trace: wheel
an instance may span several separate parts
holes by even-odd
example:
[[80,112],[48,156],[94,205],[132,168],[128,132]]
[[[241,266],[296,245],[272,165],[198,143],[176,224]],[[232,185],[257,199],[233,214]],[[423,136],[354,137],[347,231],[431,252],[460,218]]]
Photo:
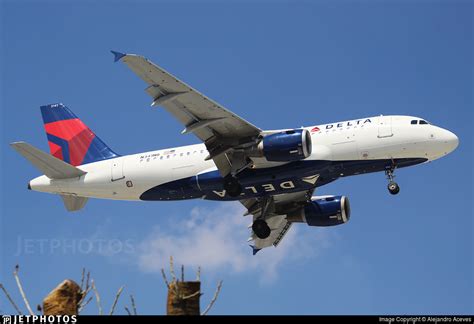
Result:
[[399,185],[395,182],[390,182],[388,185],[388,189],[391,194],[394,195],[398,194],[400,190],[400,189]]
[[252,225],[252,229],[256,236],[261,239],[264,239],[270,236],[271,230],[266,221],[262,219],[258,219],[254,221]]
[[242,192],[242,188],[237,178],[234,177],[230,175],[229,175],[224,178],[224,190],[225,188],[227,194],[232,197],[236,197],[240,195]]

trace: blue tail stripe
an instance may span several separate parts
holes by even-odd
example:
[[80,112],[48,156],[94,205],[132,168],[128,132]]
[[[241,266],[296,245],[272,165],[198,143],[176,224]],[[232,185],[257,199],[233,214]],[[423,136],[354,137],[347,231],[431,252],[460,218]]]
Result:
[[57,104],[53,104],[45,105],[40,107],[42,115],[43,121],[45,124],[57,121],[77,118],[77,116],[65,106],[64,105],[60,103],[55,103]]
[[82,162],[84,164],[95,162],[101,160],[105,160],[117,157],[121,156],[120,155],[111,150],[98,136],[95,136],[91,143],[89,148]]
[[47,133],[47,140],[61,147],[62,151],[62,155],[64,160],[64,162],[70,163],[69,145],[67,141],[63,139]]

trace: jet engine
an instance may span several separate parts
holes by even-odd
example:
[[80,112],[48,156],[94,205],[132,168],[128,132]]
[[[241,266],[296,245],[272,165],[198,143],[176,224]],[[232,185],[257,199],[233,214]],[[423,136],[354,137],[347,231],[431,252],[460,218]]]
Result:
[[311,133],[306,129],[293,129],[270,134],[263,137],[261,141],[257,145],[247,152],[249,157],[265,157],[268,161],[281,162],[285,162],[296,161],[304,159],[311,155],[312,149]]
[[345,196],[326,196],[320,197],[314,196],[307,204],[297,210],[292,212],[287,215],[287,220],[290,222],[301,222],[306,223],[310,226],[333,226],[346,223],[350,218],[350,212],[351,214],[349,199]]

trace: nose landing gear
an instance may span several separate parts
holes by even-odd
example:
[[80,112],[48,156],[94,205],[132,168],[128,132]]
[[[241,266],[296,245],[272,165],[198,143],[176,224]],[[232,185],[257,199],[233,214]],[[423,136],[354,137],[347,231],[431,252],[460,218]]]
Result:
[[400,189],[399,185],[395,182],[390,182],[388,185],[388,189],[391,194],[394,195],[398,194],[400,190]]
[[388,180],[389,180],[389,183],[387,187],[390,194],[395,195],[399,193],[400,192],[400,188],[398,184],[394,181],[395,176],[394,173],[396,167],[395,164],[391,164],[393,165],[388,169],[385,172],[386,175]]

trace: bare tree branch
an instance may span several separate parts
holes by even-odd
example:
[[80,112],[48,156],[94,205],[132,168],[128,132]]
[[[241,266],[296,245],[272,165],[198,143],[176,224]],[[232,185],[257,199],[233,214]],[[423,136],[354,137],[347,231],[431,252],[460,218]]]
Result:
[[90,287],[90,271],[88,271],[87,274],[86,282],[86,286],[85,291],[88,291]]
[[166,276],[164,269],[162,267],[161,272],[162,276],[167,288],[169,289],[170,287],[169,283]]
[[172,282],[176,282],[176,276],[174,270],[173,258],[174,257],[170,256],[170,272],[172,276]]
[[83,290],[84,285],[85,273],[85,268],[82,268],[81,283],[80,288],[82,292]]
[[130,311],[127,306],[124,306],[125,310],[129,316],[133,315],[131,314]]
[[119,298],[124,288],[124,286],[120,287],[116,295],[112,306],[110,311],[109,315],[113,315],[113,313],[114,311]]
[[134,297],[132,296],[134,295],[130,295],[131,302],[133,310],[134,315],[137,315],[137,311]]
[[27,298],[22,287],[19,276],[18,277],[19,267],[20,266],[16,265],[14,273],[13,273],[19,290],[25,304],[30,314],[31,315],[35,315],[31,308],[31,307]]
[[87,269],[83,268],[81,278],[81,298],[78,303],[78,313],[80,313],[90,302],[93,298],[92,296],[90,297],[86,300],[87,297],[92,289],[91,285],[90,272],[88,270],[86,275],[86,270]]
[[175,295],[179,297],[180,295],[179,291],[180,289],[178,283],[179,282],[173,281],[171,285],[170,284],[170,289],[172,289],[174,291]]
[[4,284],[0,284],[0,289],[2,289],[7,298],[11,304],[15,309],[19,315],[23,315],[21,311],[17,305],[15,303],[6,289],[3,285]]
[[192,294],[187,296],[183,296],[181,299],[185,300],[188,299],[195,297],[199,295],[201,295],[201,291],[200,290],[196,291],[196,292]]
[[103,315],[103,312],[100,299],[100,296],[96,287],[95,284],[94,280],[92,280],[91,283],[92,288],[95,294],[97,304],[99,311],[99,315]]
[[86,307],[93,298],[92,296],[84,303],[79,305],[78,312],[79,313]]
[[223,281],[221,280],[218,284],[216,291],[210,303],[205,310],[201,315],[207,315],[207,314],[210,310],[214,304],[217,299],[221,289]]
[[83,288],[84,286],[84,275],[85,269],[83,269],[82,277],[81,282],[81,298],[79,302],[78,301],[79,308],[81,306],[84,301],[91,290],[90,281],[90,271],[87,272],[87,274],[85,282],[85,288]]
[[81,305],[84,301],[87,296],[91,290],[91,287],[88,287],[87,290],[83,291],[81,291],[81,298],[79,302],[78,301],[78,305]]

